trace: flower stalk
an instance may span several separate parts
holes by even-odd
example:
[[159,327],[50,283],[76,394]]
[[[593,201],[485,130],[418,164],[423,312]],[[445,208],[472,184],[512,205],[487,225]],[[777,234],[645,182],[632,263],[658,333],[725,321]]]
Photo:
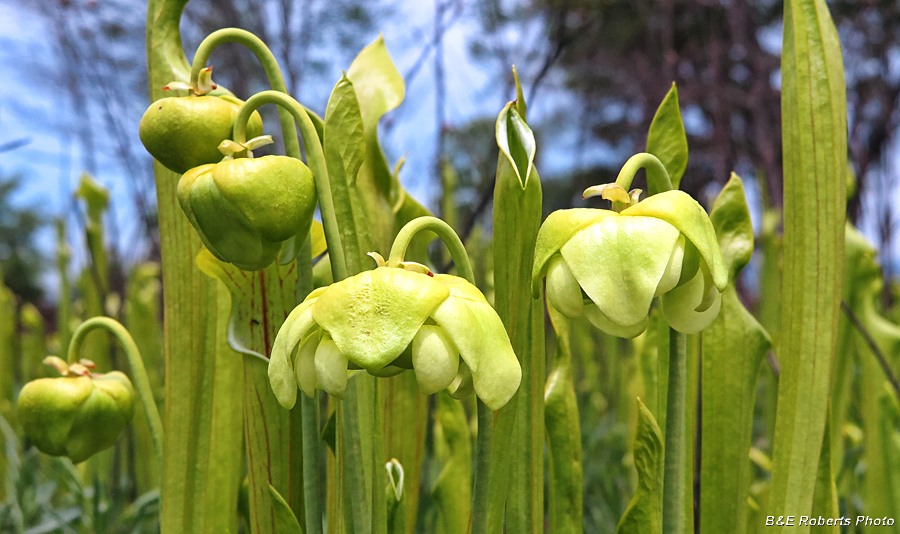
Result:
[[146,415],[151,435],[155,457],[155,464],[162,478],[164,446],[164,434],[163,427],[159,412],[155,402],[145,366],[139,350],[134,340],[126,328],[118,322],[108,317],[93,317],[83,322],[74,332],[69,346],[67,359],[70,363],[74,364],[80,360],[79,354],[87,334],[96,329],[104,329],[116,337],[128,360],[132,375],[131,379]]

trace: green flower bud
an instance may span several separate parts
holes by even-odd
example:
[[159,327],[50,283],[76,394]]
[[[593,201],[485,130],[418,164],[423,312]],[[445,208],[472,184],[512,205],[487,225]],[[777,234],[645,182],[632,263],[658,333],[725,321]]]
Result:
[[[174,172],[181,174],[195,167],[220,161],[223,157],[218,148],[221,142],[232,138],[233,125],[243,101],[231,96],[190,96],[163,98],[151,104],[141,119],[139,133],[142,142],[149,153],[163,165]],[[247,127],[248,139],[261,135],[263,126],[260,114],[254,111]]]
[[205,165],[191,169],[180,178],[177,192],[180,205],[208,249],[219,259],[249,271],[263,269],[277,258],[283,242],[308,229],[311,225],[316,203],[316,191],[313,175],[301,160],[284,156],[265,156],[260,158],[240,158],[227,160],[214,165]]
[[608,184],[589,188],[585,196],[595,193],[613,201],[614,210],[594,209],[573,209],[554,212],[546,220],[538,233],[533,270],[533,291],[537,296],[541,278],[547,277],[547,296],[551,305],[570,318],[584,315],[598,328],[610,334],[622,337],[635,337],[645,330],[652,299],[660,297],[664,316],[672,327],[684,333],[696,333],[706,327],[717,315],[721,294],[727,283],[727,272],[714,229],[706,212],[695,200],[682,191],[670,190],[638,202],[638,194],[629,195],[619,186]]
[[37,379],[26,384],[20,392],[17,408],[19,419],[26,435],[40,451],[53,456],[67,456],[75,463],[79,463],[114,444],[132,418],[135,393],[128,376],[116,371],[105,374],[92,374],[84,367],[78,364],[67,366],[68,376]]
[[[409,263],[396,267],[380,266],[313,292],[288,317],[275,340],[269,365],[270,382],[280,403],[289,408],[295,403],[297,385],[310,397],[317,386],[336,396],[341,395],[346,384],[348,369],[360,368],[377,376],[392,375],[412,367],[423,394],[430,394],[446,387],[461,394],[473,390],[494,411],[506,404],[518,388],[521,378],[521,369],[501,320],[477,288],[463,279],[455,276],[430,273],[424,266]],[[469,373],[471,388],[465,388],[465,373]],[[314,352],[310,345],[321,337]],[[296,359],[291,357],[299,343]]]

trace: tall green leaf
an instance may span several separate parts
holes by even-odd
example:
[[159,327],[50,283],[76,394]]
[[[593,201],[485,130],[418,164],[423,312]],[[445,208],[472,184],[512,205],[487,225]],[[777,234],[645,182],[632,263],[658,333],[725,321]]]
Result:
[[637,430],[633,447],[634,463],[638,473],[638,483],[637,490],[620,521],[617,528],[617,534],[662,534],[662,515],[661,506],[662,479],[659,466],[663,458],[662,434],[653,416],[638,398],[639,412]]
[[364,48],[352,62],[347,72],[347,77],[352,83],[358,98],[365,141],[364,149],[365,160],[357,176],[351,177],[354,182],[358,179],[358,185],[368,207],[368,215],[372,223],[371,232],[374,244],[381,250],[389,247],[394,233],[399,229],[394,227],[393,207],[400,194],[400,190],[394,190],[391,170],[385,158],[378,139],[378,123],[383,115],[399,106],[405,95],[405,83],[389,55],[382,36]]
[[451,397],[446,391],[438,393],[435,417],[435,454],[442,467],[437,479],[432,489],[432,494],[437,512],[437,534],[465,534],[468,529],[472,506],[472,469],[471,434],[463,404]]
[[[774,466],[769,515],[808,515],[811,511],[827,410],[832,361],[837,342],[845,208],[847,156],[847,113],[843,63],[837,33],[824,0],[786,0],[784,12],[784,46],[782,56],[782,107],[784,174],[784,264],[782,317],[779,344],[781,370],[774,441]],[[780,531],[808,532],[809,526],[775,528]]]
[[556,364],[548,378],[544,393],[545,411],[545,422],[549,460],[549,492],[548,503],[550,532],[563,534],[583,532],[583,465],[579,414],[575,390],[569,337],[570,333],[569,321],[550,305],[549,312],[556,335]]
[[[222,532],[202,525],[206,513],[224,515],[237,513],[232,491],[227,485],[204,487],[211,470],[240,470],[240,456],[231,456],[229,460],[212,466],[205,461],[221,447],[233,448],[231,439],[209,440],[211,434],[213,405],[207,401],[208,391],[196,385],[212,383],[218,357],[215,336],[224,337],[224,332],[216,332],[217,295],[216,282],[195,268],[194,258],[201,245],[199,238],[182,212],[174,194],[179,176],[154,161],[162,265],[164,318],[164,350],[166,366],[165,445],[165,465],[161,491],[161,530],[163,534]],[[149,0],[147,11],[147,62],[150,101],[167,96],[161,87],[174,80],[188,82],[189,68],[182,49],[179,19],[188,0]],[[241,431],[233,427],[215,427],[224,433]],[[238,399],[237,394],[221,400]],[[207,326],[211,327],[213,337],[209,337]]]
[[247,272],[218,260],[204,248],[197,256],[197,266],[205,273],[223,283],[231,294],[231,312],[228,325],[228,344],[241,355],[243,363],[244,424],[248,462],[250,526],[253,533],[279,533],[274,514],[276,504],[272,499],[269,489],[271,484],[292,502],[300,502],[292,493],[302,491],[301,486],[291,487],[291,456],[292,444],[291,413],[280,407],[269,384],[267,372],[267,362],[276,333],[296,301],[296,265],[280,266],[274,264],[260,271]]
[[674,83],[657,110],[651,123],[646,144],[646,151],[654,155],[662,162],[668,173],[672,183],[673,188],[678,189],[682,177],[686,169],[688,160],[688,143],[682,120],[676,87]]
[[[812,518],[830,518],[841,517],[838,502],[838,494],[835,482],[831,443],[831,439],[822,439],[822,450],[819,457],[819,466],[816,483],[812,512]],[[817,520],[816,524],[810,530],[811,534],[840,534],[840,525],[819,525]],[[830,435],[831,416],[829,415],[826,421],[826,436]]]
[[288,504],[278,491],[273,486],[269,485],[268,489],[273,504],[274,514],[274,521],[276,528],[276,532],[283,534],[303,534],[303,530],[293,512]]
[[[361,81],[364,100],[359,99],[355,84],[346,74],[337,84],[329,101],[324,122],[323,145],[327,164],[336,220],[342,239],[340,252],[332,247],[331,254],[341,254],[344,270],[333,269],[334,281],[356,274],[372,265],[366,253],[380,247],[387,248],[392,226],[389,203],[380,203],[377,189],[369,189],[363,174],[371,162],[369,135],[376,131],[378,118],[399,101],[386,96],[376,81],[386,73],[378,70],[385,66],[384,58],[392,69],[389,57],[384,50],[373,59],[354,61],[349,73]],[[349,532],[383,532],[387,522],[384,488],[385,481],[382,414],[378,394],[379,386],[373,377],[361,372],[351,380],[336,414],[339,435],[335,476],[341,476],[343,488],[330,502],[335,504],[343,497],[344,523]],[[366,52],[380,49],[377,41],[360,54],[366,58]],[[361,75],[360,69],[367,74],[366,65],[374,69],[374,76]],[[370,111],[382,109],[373,119]],[[387,236],[384,243],[378,242],[381,235]],[[366,124],[371,124],[372,130],[367,130]]]
[[[893,461],[893,436],[897,434],[896,428],[884,423],[891,420],[891,402],[885,403],[884,392],[887,383],[884,372],[871,348],[855,328],[850,330],[848,352],[855,344],[859,362],[859,390],[858,397],[859,415],[864,434],[866,475],[862,483],[862,493],[865,504],[865,513],[873,517],[893,517],[899,513],[900,489],[897,478],[893,473],[896,466]],[[883,285],[883,273],[877,261],[877,252],[855,228],[848,224],[846,228],[845,255],[845,294],[848,305],[869,334],[881,352],[896,366],[896,355],[900,354],[900,327],[885,319],[877,310],[876,303],[880,301]],[[900,525],[895,525],[889,531],[900,532]]]
[[[430,212],[405,191],[398,178],[403,159],[391,169],[382,150],[378,136],[378,123],[385,114],[399,106],[405,97],[405,82],[391,59],[383,38],[380,36],[359,53],[348,69],[347,76],[352,82],[358,98],[365,138],[365,159],[355,179],[363,198],[368,223],[366,230],[370,234],[369,250],[378,250],[385,253],[397,231],[407,222],[419,216],[430,215]],[[425,450],[419,445],[425,438],[428,407],[424,397],[420,395],[414,377],[404,374],[379,382],[385,429],[384,458],[397,458],[404,467],[405,475],[409,480],[418,480]],[[407,491],[403,499],[408,532],[412,533],[415,525],[419,492]],[[428,237],[420,234],[407,251],[407,260],[427,263],[425,253]],[[383,460],[373,463],[376,475],[380,477]],[[410,413],[415,417],[410,425]]]
[[506,495],[506,524],[509,532],[543,532],[543,492],[544,406],[542,394],[545,378],[543,297],[533,298],[531,291],[531,273],[535,244],[542,216],[542,196],[540,179],[534,165],[536,146],[534,135],[524,116],[525,103],[517,80],[517,100],[506,105],[499,115],[496,124],[496,139],[500,149],[494,190],[493,241],[495,307],[506,328],[514,350],[522,366],[522,384],[511,402],[499,411],[496,418],[490,476],[488,532],[502,531],[504,509],[502,496]]
[[[130,275],[126,291],[125,322],[139,350],[146,368],[151,388],[158,406],[163,401],[164,391],[162,336],[162,327],[159,323],[158,316],[161,289],[159,281],[159,266],[153,262],[135,266]],[[152,463],[140,459],[153,457],[152,438],[144,410],[137,410],[133,423],[135,464],[134,468],[138,493],[145,493],[159,486],[158,471]]]
[[749,261],[753,251],[753,230],[741,180],[734,174],[717,198],[710,215],[729,271],[729,285],[723,296],[722,308],[718,316],[702,334],[701,417],[700,532],[713,534],[721,532],[744,533],[746,526],[746,501],[751,480],[749,454],[759,367],[771,344],[768,335],[740,301],[734,286],[735,279]]

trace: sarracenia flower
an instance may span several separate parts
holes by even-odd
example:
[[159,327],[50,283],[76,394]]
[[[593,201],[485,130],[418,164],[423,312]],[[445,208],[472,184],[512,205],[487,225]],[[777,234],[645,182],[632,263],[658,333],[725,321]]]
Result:
[[537,296],[541,278],[547,277],[546,291],[549,302],[570,319],[584,315],[598,328],[612,335],[634,338],[646,329],[652,298],[660,297],[663,317],[675,331],[694,334],[706,327],[717,315],[721,302],[721,294],[727,283],[727,274],[714,229],[706,212],[691,196],[679,190],[664,191],[639,201],[640,190],[628,192],[616,184],[605,184],[585,190],[585,198],[598,195],[613,202],[613,209],[570,209],[556,211],[548,216],[538,233],[533,270],[533,290]]
[[265,156],[260,158],[244,157],[225,160],[217,164],[205,165],[189,170],[179,180],[177,192],[179,202],[185,214],[200,236],[205,246],[219,259],[249,271],[265,268],[277,258],[283,242],[310,228],[317,200],[314,178],[308,167],[298,159],[285,156]]
[[31,381],[22,388],[17,402],[17,414],[26,435],[40,451],[53,456],[67,456],[76,464],[114,444],[132,418],[135,394],[131,383],[126,375],[118,371],[102,374],[92,372],[93,363],[85,359],[78,363],[69,365],[59,358],[50,356],[44,362],[53,366],[63,375],[55,378],[43,378]]
[[[234,122],[237,117],[242,101],[230,95],[206,95],[215,87],[210,78],[211,67],[202,72],[199,86],[192,88],[186,84],[173,82],[163,89],[186,89],[191,91],[191,96],[163,98],[152,103],[143,115],[139,127],[140,138],[147,151],[160,163],[179,175],[195,167],[220,161],[223,157],[218,148],[221,142],[232,138]],[[263,127],[261,116],[254,112],[247,126],[247,135],[251,138],[261,135]]]
[[463,278],[444,274],[435,275],[422,265],[409,262],[388,263],[372,252],[380,266],[312,292],[288,317],[275,340],[269,365],[269,378],[279,402],[288,409],[295,403],[297,384],[309,396],[318,388],[340,398],[348,382],[348,370],[363,369],[376,376],[392,376],[413,369],[422,393],[428,395],[449,387],[456,397],[475,392],[489,408],[497,410],[508,402],[520,385],[521,369],[503,324],[480,290]]

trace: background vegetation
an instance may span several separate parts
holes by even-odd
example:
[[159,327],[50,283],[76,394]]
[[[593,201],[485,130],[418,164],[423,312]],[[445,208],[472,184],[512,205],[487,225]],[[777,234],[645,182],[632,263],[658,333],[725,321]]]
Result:
[[[401,1],[303,0],[191,0],[183,29],[187,51],[215,28],[238,25],[270,43],[284,71],[289,91],[321,113],[337,72],[380,30],[403,46],[409,107],[388,116],[382,132],[391,161],[408,152],[410,167],[400,178],[422,201],[456,228],[471,251],[484,288],[490,289],[491,205],[497,152],[492,124],[498,107],[515,92],[508,65],[517,65],[529,104],[529,124],[537,132],[545,212],[579,204],[583,188],[610,180],[627,155],[642,150],[654,109],[676,81],[692,154],[682,187],[708,207],[733,169],[744,177],[757,233],[757,256],[737,283],[741,299],[777,339],[778,269],[782,180],[780,102],[781,1],[725,2],[698,0],[627,1],[484,1],[436,0],[409,21]],[[21,524],[34,533],[90,528],[100,531],[152,531],[156,505],[153,474],[138,461],[148,450],[146,425],[138,418],[127,439],[85,474],[64,461],[43,457],[18,438],[10,402],[21,383],[41,375],[40,358],[60,351],[78,320],[100,313],[116,317],[134,332],[162,403],[159,244],[151,159],[137,143],[137,123],[146,106],[145,3],[138,0],[95,1],[40,0],[9,8],[42,24],[59,68],[28,64],[27,49],[15,51],[24,80],[51,80],[60,112],[53,131],[76,156],[60,166],[60,180],[0,161],[0,335],[0,363],[7,371],[0,382],[0,407],[8,466],[0,499],[0,529]],[[893,1],[837,1],[829,3],[844,47],[849,111],[849,156],[856,180],[847,215],[874,242],[886,282],[878,288],[881,313],[897,321],[894,238],[900,79],[900,5]],[[636,483],[630,452],[637,413],[632,399],[647,387],[640,351],[651,342],[626,343],[576,323],[572,348],[584,451],[585,531],[613,532]],[[873,457],[864,394],[868,348],[844,328],[847,359],[845,397],[838,396],[845,414],[834,451],[841,511],[866,511],[865,481]],[[751,504],[767,490],[778,358],[771,353],[762,367],[753,436]],[[227,64],[216,68],[215,79],[242,97],[267,87],[262,71],[248,52],[234,48]],[[8,130],[0,136],[0,150],[11,156],[29,151],[33,141]],[[60,213],[42,208],[33,192],[59,189],[67,199]],[[474,71],[500,82],[466,93],[458,77]],[[109,212],[111,201],[136,222],[125,236]],[[427,496],[420,502],[419,525],[426,532],[436,515]],[[121,358],[100,338],[92,350],[114,366]],[[427,495],[438,474],[426,456],[423,483]],[[28,108],[28,95],[3,96],[2,106]],[[118,193],[112,196],[90,176],[98,176]],[[414,147],[404,146],[413,136],[406,128],[421,132]],[[267,132],[278,137],[271,109]],[[897,354],[887,354],[896,374]],[[468,106],[475,99],[491,105]],[[17,31],[8,23],[2,33]]]

